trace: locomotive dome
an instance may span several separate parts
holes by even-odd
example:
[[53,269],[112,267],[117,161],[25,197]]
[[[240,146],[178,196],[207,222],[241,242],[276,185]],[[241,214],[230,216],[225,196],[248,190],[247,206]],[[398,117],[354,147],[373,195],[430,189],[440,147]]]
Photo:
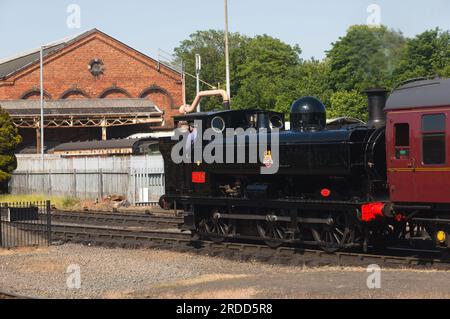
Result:
[[291,123],[291,129],[304,131],[309,130],[321,130],[325,128],[326,124],[326,109],[323,103],[319,100],[313,97],[304,97],[297,100],[292,104],[291,109],[290,119]]

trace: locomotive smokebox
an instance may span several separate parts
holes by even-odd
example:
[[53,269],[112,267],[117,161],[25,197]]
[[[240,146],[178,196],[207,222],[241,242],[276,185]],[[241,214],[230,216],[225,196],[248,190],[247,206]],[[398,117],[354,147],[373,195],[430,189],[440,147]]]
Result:
[[385,126],[386,122],[386,116],[384,112],[384,108],[385,108],[388,95],[388,91],[383,88],[372,88],[374,89],[369,89],[365,91],[368,97],[369,118],[368,122],[368,126],[378,128]]

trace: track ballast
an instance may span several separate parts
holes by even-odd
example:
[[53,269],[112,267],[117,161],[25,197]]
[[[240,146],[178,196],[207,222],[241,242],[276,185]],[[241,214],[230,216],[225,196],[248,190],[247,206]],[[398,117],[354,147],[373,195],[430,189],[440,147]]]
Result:
[[[105,214],[94,219],[95,223],[107,220],[112,223],[103,223],[104,227],[92,225],[92,217],[95,213],[77,212],[75,217],[80,223],[63,223],[57,222],[52,225],[52,236],[55,241],[69,242],[110,247],[136,248],[157,248],[175,251],[188,252],[229,258],[235,260],[253,260],[278,264],[310,266],[367,266],[373,264],[386,267],[398,268],[439,269],[450,270],[450,260],[438,258],[436,252],[427,252],[420,250],[387,250],[375,253],[341,252],[330,254],[317,249],[306,249],[295,247],[281,247],[277,249],[273,249],[263,244],[242,242],[238,239],[229,242],[221,243],[193,240],[189,232],[176,231],[171,223],[181,219],[173,216],[166,225],[158,230],[154,229],[155,216],[143,216],[123,215],[124,220],[135,219],[129,222],[139,224],[135,226],[117,226],[117,224],[124,225],[119,214],[111,214],[110,218]],[[140,219],[145,220],[145,217],[149,220],[140,224]],[[149,227],[141,225],[153,225]],[[165,216],[165,221],[169,221]],[[83,219],[86,223],[82,224]]]

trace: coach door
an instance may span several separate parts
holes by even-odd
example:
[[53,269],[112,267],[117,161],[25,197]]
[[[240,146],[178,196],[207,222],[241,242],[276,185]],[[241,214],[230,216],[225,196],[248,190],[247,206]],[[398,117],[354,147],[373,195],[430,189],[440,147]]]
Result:
[[395,202],[414,202],[417,198],[414,173],[417,161],[416,156],[416,146],[414,142],[414,129],[416,126],[416,120],[410,114],[406,115],[399,113],[388,114],[387,129],[387,137],[386,141],[387,145],[387,158],[388,178],[391,200]]
[[450,203],[450,168],[448,139],[449,129],[449,118],[445,111],[435,111],[431,112],[416,113],[419,124],[418,131],[416,135],[417,153],[418,160],[415,167],[414,181],[419,202],[428,203]]

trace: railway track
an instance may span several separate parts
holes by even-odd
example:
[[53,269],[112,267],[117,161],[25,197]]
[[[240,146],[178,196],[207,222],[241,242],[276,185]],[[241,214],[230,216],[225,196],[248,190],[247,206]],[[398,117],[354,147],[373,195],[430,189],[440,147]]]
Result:
[[[340,252],[332,254],[328,254],[318,249],[301,249],[293,247],[281,247],[275,250],[263,244],[252,244],[237,242],[230,242],[219,244],[209,241],[192,241],[190,233],[185,233],[175,230],[182,221],[181,217],[169,216],[158,216],[139,214],[129,214],[86,212],[70,212],[54,211],[52,215],[52,238],[56,241],[71,242],[89,245],[130,248],[159,248],[176,251],[189,252],[225,257],[240,260],[256,260],[282,264],[322,266],[366,266],[372,264],[389,267],[398,267],[443,269],[450,270],[450,260],[441,260],[432,253],[418,250],[391,250],[373,254],[366,254],[354,252]],[[38,225],[22,225],[23,230],[37,230]]]
[[34,298],[26,296],[23,296],[7,292],[1,291],[0,292],[0,300],[5,299],[34,299]]
[[450,260],[440,260],[431,252],[425,252],[418,250],[391,250],[373,254],[366,254],[354,252],[340,252],[332,254],[328,254],[319,249],[301,249],[293,247],[282,247],[275,250],[263,244],[252,244],[237,242],[230,242],[219,244],[208,241],[196,242],[191,239],[190,233],[182,233],[176,230],[182,219],[174,216],[158,216],[139,214],[128,214],[89,212],[72,212],[54,211],[52,215],[52,238],[57,241],[80,243],[88,245],[98,245],[112,247],[135,248],[161,248],[171,250],[227,257],[240,260],[257,260],[283,264],[302,265],[330,266],[334,265],[347,266],[366,266],[372,264],[389,267],[398,267],[443,269],[450,270]]
[[90,212],[77,212],[55,211],[52,214],[52,222],[59,223],[66,223],[88,225],[100,225],[117,226],[138,227],[142,227],[162,229],[169,229],[178,228],[179,224],[182,223],[182,218],[173,216],[158,216],[142,214],[128,214],[112,213]]
[[265,245],[231,242],[218,244],[210,241],[192,241],[190,234],[173,231],[160,231],[128,227],[104,227],[80,225],[52,225],[52,235],[54,240],[100,246],[130,248],[155,248],[183,252],[188,252],[212,256],[221,256],[229,259],[245,261],[253,260],[277,264],[311,266],[367,266],[372,264],[392,268],[406,268],[429,269],[450,270],[450,260],[442,260],[429,253],[407,251],[375,254],[369,254],[353,252],[341,252],[330,254],[314,249],[301,249],[293,247],[281,247],[277,249],[270,248]]

